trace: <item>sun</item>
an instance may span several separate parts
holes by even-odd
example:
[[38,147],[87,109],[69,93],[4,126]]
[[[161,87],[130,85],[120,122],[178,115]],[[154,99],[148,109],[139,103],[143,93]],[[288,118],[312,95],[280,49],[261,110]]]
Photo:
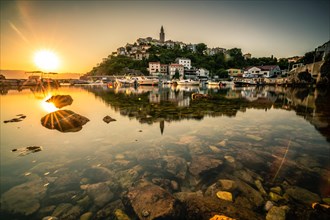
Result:
[[52,71],[56,70],[59,66],[59,61],[58,57],[54,52],[47,50],[39,50],[41,51],[37,51],[34,56],[34,62],[38,68],[43,71]]

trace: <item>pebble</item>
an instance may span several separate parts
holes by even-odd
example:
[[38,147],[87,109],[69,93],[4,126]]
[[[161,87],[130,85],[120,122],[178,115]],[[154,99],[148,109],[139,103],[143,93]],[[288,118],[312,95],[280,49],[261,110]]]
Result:
[[216,194],[219,199],[224,199],[222,200],[231,201],[232,203],[233,199],[232,194],[230,192],[222,191],[218,191]]
[[234,157],[230,156],[224,156],[225,159],[230,163],[234,163],[235,161]]
[[148,217],[150,214],[150,212],[146,210],[143,210],[141,214],[142,214],[143,217]]
[[269,211],[274,205],[271,201],[267,201],[264,207],[265,211]]

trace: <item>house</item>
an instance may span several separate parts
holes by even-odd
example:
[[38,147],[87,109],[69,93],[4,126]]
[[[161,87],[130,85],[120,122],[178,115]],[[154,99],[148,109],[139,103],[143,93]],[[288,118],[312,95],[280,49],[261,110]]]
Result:
[[126,48],[124,47],[119,47],[117,50],[117,55],[126,55]]
[[268,78],[279,75],[281,74],[281,70],[279,66],[277,65],[267,65],[265,66],[254,66],[245,68],[244,72],[243,77],[255,78],[262,77]]
[[137,51],[135,54],[134,58],[135,60],[139,60],[148,59],[149,57],[149,53],[147,53],[144,51]]
[[199,68],[201,69],[197,69],[196,72],[197,78],[201,81],[207,81],[209,78],[209,70],[208,70],[204,68]]
[[189,69],[191,69],[191,60],[188,58],[176,58],[175,62],[184,66],[184,68]]
[[225,53],[226,49],[224,48],[217,47],[215,48],[207,48],[205,52],[207,55],[212,56],[219,53]]
[[281,70],[279,66],[277,65],[268,65],[264,66],[261,66],[261,70],[264,78],[265,77],[266,78],[275,77],[279,75],[281,75]]
[[158,75],[161,69],[161,66],[160,62],[149,62],[149,74],[152,75]]
[[175,73],[177,69],[178,71],[181,77],[182,76],[184,75],[184,66],[180,64],[174,63],[173,63],[169,65],[168,68],[168,72],[170,77],[172,77],[176,74]]
[[204,76],[208,77],[209,75],[209,70],[208,70],[204,68],[201,68],[196,71],[197,76],[200,76],[198,77],[203,76],[206,77]]
[[243,55],[244,59],[247,60],[247,59],[251,59],[252,55],[249,53],[247,53]]
[[164,75],[167,75],[168,71],[168,65],[166,64],[160,64],[160,73]]
[[194,68],[189,69],[185,68],[184,69],[184,75],[186,79],[196,79],[198,78],[197,74],[197,70]]
[[227,69],[228,75],[232,77],[242,77],[244,73],[245,72],[241,69],[229,68],[231,69]]

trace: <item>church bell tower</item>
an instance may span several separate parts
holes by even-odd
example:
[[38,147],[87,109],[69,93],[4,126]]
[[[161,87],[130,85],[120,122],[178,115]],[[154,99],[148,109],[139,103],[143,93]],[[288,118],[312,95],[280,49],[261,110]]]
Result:
[[164,31],[163,26],[161,26],[160,35],[160,42],[163,43],[165,42],[165,35]]

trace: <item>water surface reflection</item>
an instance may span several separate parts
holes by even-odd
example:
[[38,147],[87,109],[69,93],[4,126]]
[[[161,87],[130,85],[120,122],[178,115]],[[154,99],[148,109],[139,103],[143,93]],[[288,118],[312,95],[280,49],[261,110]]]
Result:
[[[1,215],[8,219],[41,219],[48,215],[63,219],[75,219],[89,215],[93,219],[117,218],[128,215],[132,218],[165,218],[208,219],[217,214],[239,219],[263,219],[283,213],[288,219],[325,219],[329,216],[322,205],[312,209],[312,203],[327,204],[330,196],[329,137],[330,110],[328,105],[329,93],[327,89],[319,90],[312,89],[273,87],[232,88],[170,87],[109,88],[105,86],[88,86],[84,87],[64,87],[37,93],[29,90],[15,91],[10,90],[1,97],[1,118],[2,122],[23,113],[27,117],[15,123],[1,123]],[[63,107],[63,111],[77,112],[90,120],[77,132],[66,133],[44,128],[40,121],[48,112],[40,106],[48,95],[70,95],[74,101],[68,106]],[[19,157],[11,149],[24,149],[29,146],[42,146],[43,151]],[[110,123],[105,123],[104,119],[116,119]],[[196,99],[195,93],[204,95]]]

